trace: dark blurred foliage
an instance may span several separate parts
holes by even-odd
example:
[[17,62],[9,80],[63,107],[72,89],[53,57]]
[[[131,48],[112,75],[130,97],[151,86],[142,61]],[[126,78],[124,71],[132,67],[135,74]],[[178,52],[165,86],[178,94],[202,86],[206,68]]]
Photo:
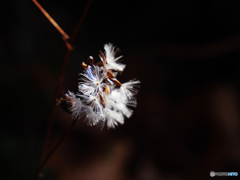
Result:
[[[114,130],[101,130],[96,127],[89,127],[83,122],[79,121],[43,170],[44,179],[69,180],[83,180],[87,179],[104,180],[132,179],[137,180],[154,180],[158,179],[171,180],[194,179],[208,179],[210,171],[223,172],[240,172],[239,104],[240,80],[239,72],[240,42],[234,41],[239,37],[240,29],[240,12],[237,0],[153,1],[94,1],[73,45],[75,49],[70,54],[62,89],[77,92],[78,74],[81,70],[81,62],[86,60],[90,54],[98,61],[98,52],[103,49],[105,43],[111,42],[122,50],[118,55],[124,55],[124,61],[127,65],[126,69],[118,79],[123,82],[136,78],[142,82],[139,94],[137,95],[138,105],[132,117]],[[1,19],[0,50],[0,77],[1,81],[0,96],[1,101],[0,134],[1,143],[0,154],[0,180],[31,179],[38,163],[49,117],[53,101],[54,94],[66,47],[59,33],[38,9],[31,0],[25,1],[14,0],[2,2],[0,14]],[[65,31],[70,36],[78,22],[88,1],[55,1],[39,0],[39,2]],[[51,148],[71,123],[71,116],[58,107],[51,137]],[[203,55],[208,49],[209,45],[229,39],[229,43],[224,43],[211,56]]]

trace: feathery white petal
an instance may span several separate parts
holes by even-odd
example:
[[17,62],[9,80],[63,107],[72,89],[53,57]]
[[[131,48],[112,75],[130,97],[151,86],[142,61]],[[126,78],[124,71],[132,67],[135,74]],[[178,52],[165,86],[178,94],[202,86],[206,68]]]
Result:
[[80,79],[81,81],[79,86],[79,90],[80,92],[90,94],[89,91],[93,93],[93,92],[98,91],[102,92],[102,89],[105,87],[106,83],[104,83],[104,79],[105,80],[107,75],[105,71],[101,71],[103,70],[97,66],[92,65],[94,66],[91,67],[90,65],[82,74],[81,72],[82,77]]
[[81,117],[84,117],[84,121],[87,122],[87,125],[93,126],[97,124],[99,122],[99,118],[97,113],[94,111],[92,107],[84,105],[82,109]]
[[129,100],[125,97],[124,97],[119,89],[114,89],[111,94],[111,101],[112,99],[111,103],[115,105],[115,109],[121,112],[128,118],[132,115],[133,111],[127,107],[129,103]]
[[111,43],[109,43],[104,45],[105,52],[107,64],[106,65],[107,70],[112,70],[123,71],[126,65],[124,64],[120,64],[122,63],[116,62],[121,58],[123,57],[121,56],[120,56],[116,58],[115,59],[115,55],[117,51],[114,51],[114,49],[115,49]]
[[70,111],[72,112],[72,116],[74,120],[78,119],[80,115],[82,106],[82,102],[75,96],[75,94],[69,91],[68,90],[68,94],[66,94],[68,97],[72,99],[72,101],[68,100],[67,102],[71,104]]
[[84,95],[78,94],[79,97],[82,97],[82,100],[83,104],[90,106],[95,113],[99,115],[99,118],[104,116],[103,113],[103,105],[102,105],[98,96],[99,96],[99,94],[93,95]]
[[105,116],[105,120],[108,128],[113,128],[118,125],[118,123],[122,124],[124,123],[124,119],[123,115],[120,111],[112,110],[108,108],[105,108],[104,110]]
[[121,87],[120,88],[121,91],[123,95],[124,95],[129,99],[130,99],[135,95],[138,93],[138,89],[135,88],[138,87],[140,83],[140,81],[136,80],[137,81],[133,80],[128,81],[130,82],[123,83]]

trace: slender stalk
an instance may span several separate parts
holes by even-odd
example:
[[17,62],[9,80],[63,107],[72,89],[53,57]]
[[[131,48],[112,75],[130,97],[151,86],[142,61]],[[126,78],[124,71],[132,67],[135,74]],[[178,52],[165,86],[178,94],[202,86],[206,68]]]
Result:
[[33,1],[35,4],[41,11],[51,23],[55,26],[57,30],[61,33],[65,40],[68,40],[69,38],[69,37],[64,31],[56,22],[45,10],[36,0],[33,0]]
[[42,168],[45,164],[50,158],[52,155],[56,150],[65,138],[69,133],[76,122],[76,120],[73,120],[71,124],[65,132],[63,136],[61,138],[53,148],[50,152],[45,158],[38,168],[38,174]]
[[[46,153],[48,146],[52,128],[54,120],[54,116],[56,111],[56,100],[60,94],[62,84],[65,72],[66,66],[67,66],[67,62],[70,52],[70,50],[68,49],[66,49],[64,56],[61,70],[57,84],[56,90],[55,93],[54,102],[52,108],[52,109],[48,123],[47,132],[45,138],[42,155],[40,164],[43,158]],[[89,1],[82,16],[81,17],[69,41],[71,45],[73,43],[78,32],[84,20],[92,2],[92,0],[89,0]]]
[[57,149],[69,133],[73,127],[76,122],[76,120],[73,120],[71,124],[60,139],[57,143],[45,158],[44,158],[42,162],[41,161],[37,169],[37,170],[34,175],[33,180],[37,179],[41,170],[46,163],[50,158],[52,155]]
[[75,39],[78,32],[87,14],[89,10],[92,3],[92,0],[89,0],[87,6],[86,6],[84,11],[79,21],[72,34],[70,38],[70,41],[68,41],[72,44]]
[[38,163],[41,163],[43,159],[46,154],[48,148],[49,142],[50,137],[53,124],[56,111],[57,107],[56,104],[56,100],[60,94],[60,91],[62,84],[65,72],[66,66],[67,66],[67,62],[70,52],[69,50],[66,50],[64,57],[60,74],[57,84],[56,90],[51,112],[48,123],[47,127],[47,131],[45,137],[42,153],[40,162]]
[[[56,111],[56,98],[58,98],[62,84],[64,76],[68,58],[71,50],[73,49],[71,45],[75,39],[76,36],[84,20],[91,5],[92,1],[93,0],[89,0],[87,5],[77,25],[72,34],[71,38],[65,33],[51,17],[41,6],[36,0],[33,0],[33,1],[49,20],[58,30],[63,36],[64,41],[65,40],[67,47],[64,56],[61,70],[57,84],[54,100],[47,127],[47,130],[44,142],[42,151],[41,156],[36,174],[33,179],[36,179],[39,172],[45,164],[61,143],[64,138],[62,138],[61,139],[57,145],[55,147],[53,152],[53,150],[44,158],[45,155],[47,151],[48,146],[52,128],[54,120],[54,116]],[[68,134],[69,133],[64,133],[64,137]],[[72,129],[70,128],[69,132]]]

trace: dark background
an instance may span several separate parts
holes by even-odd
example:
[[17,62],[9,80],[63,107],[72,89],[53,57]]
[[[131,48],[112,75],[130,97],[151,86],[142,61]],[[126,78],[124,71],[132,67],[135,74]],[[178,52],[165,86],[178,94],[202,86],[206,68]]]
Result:
[[[90,54],[98,61],[98,52],[103,49],[104,44],[110,42],[121,49],[120,55],[124,55],[124,62],[127,66],[124,72],[118,78],[122,83],[135,78],[141,80],[141,88],[137,96],[138,104],[131,119],[126,119],[125,124],[110,130],[87,126],[84,122],[79,121],[43,170],[44,179],[69,180],[132,180],[159,180],[208,179],[210,171],[221,172],[240,172],[239,112],[240,76],[240,12],[237,0],[189,0],[179,1],[175,0],[163,1],[94,1],[73,45],[75,49],[71,52],[61,90],[77,91],[78,74],[81,70],[81,62],[86,60]],[[31,0],[25,1],[14,0],[5,2],[1,5],[0,18],[0,77],[1,81],[0,96],[1,103],[0,130],[0,180],[31,180],[38,163],[56,88],[66,46],[60,34],[40,11]],[[85,8],[87,1],[40,0],[38,1],[64,30],[67,34],[71,35]],[[58,107],[51,137],[51,148],[71,123],[71,116]]]

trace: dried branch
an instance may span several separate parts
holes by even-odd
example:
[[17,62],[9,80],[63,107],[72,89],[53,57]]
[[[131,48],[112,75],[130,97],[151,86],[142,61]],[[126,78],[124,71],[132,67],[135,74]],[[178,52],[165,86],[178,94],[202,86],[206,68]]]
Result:
[[61,138],[53,148],[50,152],[45,158],[39,166],[38,169],[38,174],[42,168],[45,164],[50,158],[52,155],[63,141],[65,138],[69,133],[76,122],[76,120],[73,120],[71,124],[65,132],[64,134]]
[[71,128],[66,131],[63,136],[52,151],[45,157],[47,150],[51,133],[52,127],[54,121],[54,117],[56,110],[56,100],[60,93],[60,91],[64,76],[68,58],[71,50],[73,49],[71,44],[72,44],[84,20],[91,5],[92,1],[93,0],[89,0],[87,5],[76,27],[73,32],[72,36],[70,38],[51,17],[42,7],[36,0],[32,0],[37,6],[49,20],[57,29],[63,36],[64,41],[65,40],[67,47],[63,60],[62,66],[57,85],[55,93],[54,101],[53,103],[51,112],[48,123],[47,130],[41,155],[41,158],[39,163],[38,168],[34,177],[34,179],[36,179],[40,171],[44,165],[63,140],[66,136],[66,135],[70,130],[74,124],[74,122],[71,127]]
[[73,48],[72,45],[68,42],[69,38],[69,37],[64,31],[56,22],[46,11],[36,0],[33,0],[33,1],[35,4],[41,11],[46,17],[55,27],[62,35],[63,36],[63,40],[65,41],[67,47],[70,51],[74,49]]

